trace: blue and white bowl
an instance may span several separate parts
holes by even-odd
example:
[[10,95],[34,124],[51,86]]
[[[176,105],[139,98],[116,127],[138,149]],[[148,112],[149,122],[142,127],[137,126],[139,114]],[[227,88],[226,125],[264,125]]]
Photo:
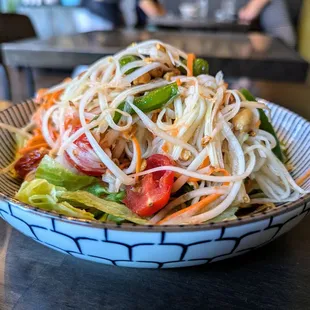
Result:
[[[310,194],[293,203],[283,204],[274,210],[236,220],[214,224],[165,226],[140,226],[132,224],[106,224],[93,221],[79,220],[36,209],[28,205],[21,203],[13,198],[20,185],[20,181],[8,175],[0,175],[0,217],[21,232],[36,241],[63,253],[87,260],[118,266],[149,268],[166,268],[191,266],[218,261],[245,253],[268,243],[288,231],[296,225],[310,212]],[[268,104],[272,110],[273,122],[281,141],[286,144],[289,162],[293,168],[291,172],[294,178],[301,176],[309,169],[310,155],[310,123],[301,117],[286,109],[273,104]],[[35,105],[31,100],[14,106],[0,113],[0,122],[5,122],[14,126],[21,127],[26,124],[35,109]],[[6,131],[0,130],[0,167],[6,166],[13,160],[15,146],[14,137]],[[305,189],[310,190],[310,179],[301,186]]]

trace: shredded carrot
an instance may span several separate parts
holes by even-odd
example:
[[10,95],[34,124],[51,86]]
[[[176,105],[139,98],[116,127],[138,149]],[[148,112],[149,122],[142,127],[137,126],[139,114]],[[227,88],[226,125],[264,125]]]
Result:
[[169,149],[169,144],[166,142],[165,142],[162,147],[162,150],[167,153],[168,153]]
[[212,194],[203,199],[196,203],[190,206],[172,214],[168,216],[156,224],[160,224],[158,225],[164,224],[173,219],[175,219],[178,217],[183,218],[184,216],[184,219],[189,217],[193,215],[203,208],[209,204],[213,202],[221,196],[220,194]]
[[193,69],[194,65],[195,55],[191,53],[192,54],[188,54],[187,63],[188,70],[187,75],[189,77],[193,76]]
[[[57,94],[59,96],[63,91],[64,90],[60,90],[53,93],[47,94],[46,94],[48,90],[47,88],[42,88],[37,91],[36,98],[35,97],[36,102],[40,103],[43,99],[51,98],[54,95],[52,94]],[[69,82],[73,79],[69,78],[65,78],[63,81],[63,83]],[[83,74],[87,71],[80,73]]]
[[182,84],[181,80],[179,79],[177,79],[176,82],[177,86],[181,86]]
[[38,128],[41,128],[42,126],[42,107],[39,107],[33,115],[32,118],[32,120]]
[[[198,169],[201,169],[206,167],[210,164],[209,157],[206,157],[201,165],[200,165]],[[192,177],[191,177],[186,181],[189,182],[196,182],[200,181],[200,179]],[[212,174],[214,170],[214,168],[211,168],[209,172],[208,173],[208,174]],[[181,174],[180,175],[181,177]]]
[[34,145],[29,147],[25,147],[20,150],[19,151],[20,155],[21,153],[22,155],[34,150],[38,150],[42,148],[48,149],[49,147],[47,143],[42,143],[40,144]]
[[177,137],[176,136],[178,135],[179,131],[179,130],[180,129],[176,128],[172,130],[171,131],[171,136]]
[[27,141],[27,143],[24,147],[19,150],[18,151],[19,154],[24,154],[33,150],[44,148],[48,149],[49,147],[44,138],[40,129],[38,128],[36,129],[35,129],[33,133],[33,137]]
[[174,176],[177,178],[179,178],[179,177],[183,176],[183,174],[176,172],[174,172]]
[[136,173],[139,173],[141,168],[142,162],[142,154],[140,145],[136,137],[134,135],[132,138],[132,141],[136,149],[137,155],[136,169]]
[[[221,173],[225,176],[230,176],[229,172],[225,169],[223,168],[214,168],[213,172],[211,173]],[[228,186],[229,184],[229,182],[225,182],[222,184]]]
[[198,169],[201,169],[207,167],[210,163],[209,157],[206,157],[202,163],[199,167]]
[[[206,175],[210,175],[214,172],[220,172],[219,169],[219,168],[210,167],[210,169],[206,174]],[[199,169],[201,169],[209,165],[209,159],[208,156],[200,166]],[[197,182],[201,180],[202,179],[191,177],[189,178],[188,178],[187,182]],[[206,166],[203,165],[206,160]]]
[[[163,219],[156,224],[164,224],[174,219],[184,220],[187,219],[200,211],[209,204],[213,202],[221,196],[221,194],[211,194],[198,202],[190,206],[172,214]],[[224,174],[225,176],[229,176],[230,175],[227,170],[219,168],[213,168],[209,174],[211,174],[215,172],[220,172]],[[225,181],[224,185],[228,185],[230,183]]]
[[186,181],[189,182],[196,182],[200,181],[200,179],[192,177],[191,177]]
[[48,94],[45,96],[44,97],[44,103],[42,105],[43,108],[46,109],[50,108],[51,107],[55,104],[55,102],[59,97],[62,94],[63,90],[60,90],[53,93]]
[[79,127],[81,127],[80,119],[71,114],[67,114],[65,115],[64,128],[67,129],[70,127],[74,128]]
[[35,100],[39,103],[43,98],[48,90],[49,89],[44,88],[42,88],[38,90],[36,96]]
[[309,178],[310,178],[310,168],[307,172],[297,179],[296,180],[296,184],[300,186],[301,185]]

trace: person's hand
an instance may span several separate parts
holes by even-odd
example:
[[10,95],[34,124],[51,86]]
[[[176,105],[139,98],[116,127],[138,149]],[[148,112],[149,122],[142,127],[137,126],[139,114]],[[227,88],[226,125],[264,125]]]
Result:
[[139,3],[140,8],[144,11],[145,14],[149,17],[161,16],[166,14],[165,10],[161,4],[156,2],[157,1],[145,0],[141,0]]
[[255,19],[257,18],[265,6],[269,1],[270,0],[251,0],[247,5],[240,9],[239,14],[238,12],[239,18],[239,20],[244,23],[249,24]]
[[240,21],[244,23],[249,24],[258,16],[260,12],[255,6],[251,5],[246,5],[245,7],[241,8],[238,14],[239,18]]

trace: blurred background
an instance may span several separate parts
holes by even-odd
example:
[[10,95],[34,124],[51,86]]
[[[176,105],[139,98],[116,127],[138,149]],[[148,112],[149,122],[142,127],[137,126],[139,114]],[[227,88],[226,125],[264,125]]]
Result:
[[[111,31],[117,29],[126,29],[132,31],[139,31],[139,38],[143,38],[141,30],[151,33],[171,34],[175,33],[182,34],[188,38],[197,34],[201,37],[212,38],[212,44],[219,45],[218,54],[234,61],[240,57],[252,59],[253,50],[261,62],[270,57],[272,61],[286,60],[286,64],[291,63],[290,72],[300,71],[303,63],[303,71],[310,60],[310,0],[175,0],[144,0],[140,1],[136,0],[0,0],[1,7],[0,22],[0,43],[2,47],[8,42],[14,42],[19,39],[36,38],[37,42],[49,42],[49,47],[54,41],[56,51],[67,46],[80,48],[76,34],[97,31]],[[0,98],[4,100],[20,101],[30,96],[33,88],[50,86],[60,81],[66,76],[74,74],[80,70],[77,66],[61,65],[32,65],[26,66],[21,51],[13,56],[13,46],[4,53],[5,48],[1,48],[0,60],[1,70]],[[236,77],[231,74],[231,69],[223,67],[223,71],[227,70],[229,79],[234,82],[241,77],[241,84],[262,80],[261,76],[253,75],[236,70]],[[98,48],[98,44],[102,47],[105,43],[103,37],[99,35],[92,35],[93,49],[90,45],[85,53],[91,53]],[[204,44],[201,48],[201,54],[207,58],[216,58],[216,53],[210,51],[210,47]],[[302,78],[298,77],[289,82],[306,85],[309,80],[309,73]],[[227,39],[239,46],[231,56],[231,44],[220,44]],[[277,82],[277,74],[266,73],[266,80]],[[251,49],[239,42],[247,42],[242,36],[249,41]],[[33,51],[39,47],[38,43],[33,43]],[[25,16],[27,21],[15,18],[19,16]],[[126,35],[117,39],[126,41]],[[89,65],[84,57],[83,65]],[[61,47],[59,41],[52,38],[61,38]],[[275,65],[270,70],[277,70]],[[82,37],[87,40],[91,37]],[[14,45],[14,50],[19,48]],[[270,39],[276,39],[275,43]],[[17,57],[21,62],[16,61]]]

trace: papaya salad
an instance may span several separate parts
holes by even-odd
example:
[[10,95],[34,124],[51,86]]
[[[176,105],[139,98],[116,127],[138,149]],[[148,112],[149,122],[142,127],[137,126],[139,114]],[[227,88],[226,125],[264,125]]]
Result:
[[83,73],[52,88],[39,90],[36,97],[37,109],[28,125],[23,129],[10,128],[2,123],[1,127],[16,132],[18,148],[15,161],[1,172],[12,173],[24,179],[15,199],[41,209],[80,219],[119,223],[128,222],[145,225],[197,224],[224,221],[274,208],[277,204],[296,200],[305,193],[291,177],[284,163],[283,149],[270,122],[269,109],[265,104],[259,102],[246,90],[229,89],[221,71],[214,77],[208,74],[209,68],[208,62],[160,41],[154,40],[132,45],[113,56],[102,58]]

